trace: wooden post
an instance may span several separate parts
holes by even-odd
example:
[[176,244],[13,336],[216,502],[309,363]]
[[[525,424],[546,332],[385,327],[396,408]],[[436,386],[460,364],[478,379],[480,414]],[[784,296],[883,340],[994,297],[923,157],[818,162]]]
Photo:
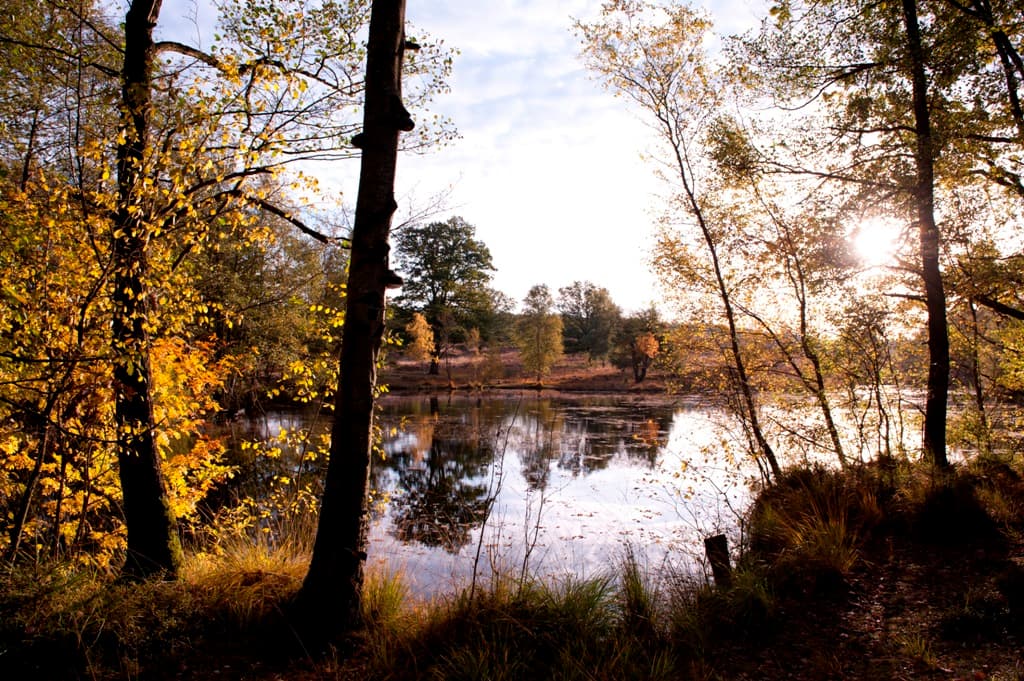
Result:
[[729,588],[732,584],[731,570],[727,537],[723,534],[704,538],[705,552],[712,570],[715,585],[720,588]]

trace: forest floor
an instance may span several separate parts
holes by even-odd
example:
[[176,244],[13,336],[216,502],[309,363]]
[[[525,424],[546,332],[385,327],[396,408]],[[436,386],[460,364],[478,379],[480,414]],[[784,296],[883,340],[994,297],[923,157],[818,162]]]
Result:
[[983,541],[955,547],[893,541],[865,553],[859,566],[840,583],[831,587],[834,591],[781,598],[769,634],[752,646],[740,639],[718,651],[710,662],[712,678],[745,680],[772,679],[818,679],[905,680],[921,679],[1021,681],[1024,677],[1024,580],[1024,545],[1019,540],[999,547]]
[[[661,614],[653,629],[629,623],[628,609],[614,594],[606,605],[613,624],[594,626],[593,610],[571,623],[581,604],[559,605],[555,592],[543,592],[533,603],[459,600],[400,604],[399,620],[371,620],[369,629],[326,660],[288,653],[289,630],[276,614],[298,587],[303,573],[301,559],[286,571],[266,563],[220,567],[212,580],[185,580],[135,587],[114,584],[109,577],[54,577],[50,571],[0,575],[0,679],[170,679],[281,681],[400,679],[674,679],[700,681],[843,680],[1023,680],[1024,671],[1024,478],[1003,468],[997,494],[986,494],[987,481],[975,477],[968,497],[981,499],[982,506],[952,500],[931,520],[894,524],[886,518],[855,551],[854,565],[840,572],[812,565],[816,557],[829,560],[822,547],[795,550],[797,562],[784,552],[745,570],[758,581],[747,581],[738,567],[735,587],[722,591],[696,584],[682,601],[672,592],[670,575],[647,575],[662,585],[654,594]],[[845,531],[854,531],[853,512]]]

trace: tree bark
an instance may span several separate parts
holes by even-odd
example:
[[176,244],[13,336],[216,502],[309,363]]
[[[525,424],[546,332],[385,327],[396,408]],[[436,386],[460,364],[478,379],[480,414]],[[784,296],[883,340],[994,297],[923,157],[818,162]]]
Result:
[[914,205],[918,229],[927,318],[929,361],[923,442],[924,452],[937,467],[945,468],[949,465],[946,450],[946,424],[950,366],[948,329],[945,294],[939,259],[941,239],[934,215],[934,161],[935,151],[928,104],[928,87],[916,0],[902,0],[903,16],[910,62],[915,128],[915,151],[916,177],[913,192]]
[[399,132],[411,130],[413,123],[401,101],[401,66],[404,48],[404,0],[373,0],[368,41],[364,128],[359,141],[363,151],[350,262],[340,364],[340,373],[328,471],[311,563],[295,604],[296,626],[306,645],[319,647],[339,633],[361,625],[361,600],[368,519],[367,497],[372,447],[372,427],[377,362],[384,326],[385,290],[391,275],[388,259],[388,238],[395,205],[394,188]]
[[181,562],[181,548],[155,442],[149,351],[147,298],[144,279],[147,271],[148,232],[138,192],[142,180],[151,97],[153,56],[153,32],[161,6],[161,0],[133,0],[126,14],[121,111],[122,138],[117,147],[118,201],[114,227],[113,255],[115,265],[112,330],[114,358],[115,422],[117,431],[119,471],[127,536],[127,555],[122,574],[132,579],[158,574],[176,578]]

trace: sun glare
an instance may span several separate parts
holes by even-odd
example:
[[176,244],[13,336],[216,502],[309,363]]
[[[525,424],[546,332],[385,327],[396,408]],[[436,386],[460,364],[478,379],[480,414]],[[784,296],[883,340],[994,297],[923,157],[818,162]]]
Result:
[[858,257],[863,264],[870,268],[881,267],[889,264],[893,261],[899,240],[900,224],[895,220],[884,218],[871,218],[860,223],[852,232],[850,236]]

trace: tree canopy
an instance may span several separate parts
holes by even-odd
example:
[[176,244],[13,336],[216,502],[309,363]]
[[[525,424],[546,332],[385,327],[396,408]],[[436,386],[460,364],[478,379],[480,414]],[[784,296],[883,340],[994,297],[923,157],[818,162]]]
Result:
[[440,359],[448,355],[452,343],[462,339],[475,327],[486,341],[499,333],[500,316],[505,312],[507,297],[491,289],[490,283],[494,269],[490,249],[476,237],[476,228],[457,215],[444,222],[434,222],[423,225],[408,225],[397,231],[395,238],[396,267],[402,276],[401,292],[395,301],[401,326],[407,325],[413,311],[425,316],[433,331],[437,354],[431,368],[431,373],[437,373]]
[[485,244],[476,238],[476,228],[458,216],[443,222],[432,222],[423,226],[413,225],[404,227],[395,234],[396,267],[403,276],[401,293],[396,302],[424,313],[433,324],[444,311],[452,311],[466,317],[482,304],[494,270],[491,253]]
[[566,353],[586,352],[591,359],[606,359],[611,351],[612,341],[621,318],[621,312],[618,306],[614,303],[608,290],[591,282],[578,281],[559,289],[557,306],[562,317]]
[[515,338],[525,370],[533,374],[539,385],[563,353],[563,328],[561,319],[555,310],[555,303],[547,285],[534,285],[523,300],[523,311],[516,324]]

